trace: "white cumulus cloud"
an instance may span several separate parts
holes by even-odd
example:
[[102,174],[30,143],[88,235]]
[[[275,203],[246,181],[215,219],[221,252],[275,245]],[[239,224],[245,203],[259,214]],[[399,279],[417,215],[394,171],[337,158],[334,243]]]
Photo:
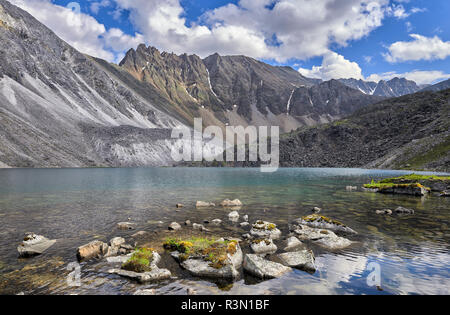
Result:
[[363,79],[362,71],[358,63],[349,61],[342,56],[334,52],[328,52],[324,57],[321,66],[313,66],[312,69],[308,69],[300,68],[299,72],[306,77],[317,78],[325,80],[347,78]]
[[385,59],[389,62],[393,63],[397,62],[410,61],[446,59],[450,54],[450,41],[444,42],[438,36],[428,37],[416,34],[411,34],[413,41],[401,41],[391,44],[388,48],[389,52],[384,55]]

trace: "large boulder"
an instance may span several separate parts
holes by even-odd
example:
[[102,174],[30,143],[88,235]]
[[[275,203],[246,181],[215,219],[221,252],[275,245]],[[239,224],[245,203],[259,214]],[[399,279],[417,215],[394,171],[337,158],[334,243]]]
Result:
[[251,248],[255,254],[274,254],[277,250],[277,246],[274,244],[272,239],[256,239],[258,240],[253,240],[251,243]]
[[254,225],[253,223],[250,233],[253,237],[263,239],[279,239],[281,235],[281,231],[279,230],[275,224],[268,222],[259,220]]
[[287,273],[292,271],[292,268],[283,265],[278,263],[267,260],[263,258],[259,255],[253,254],[246,254],[244,260],[244,270],[250,274],[259,278],[264,279],[270,279],[279,277]]
[[352,243],[351,241],[343,237],[338,236],[333,232],[329,230],[324,229],[312,228],[308,226],[304,225],[298,225],[292,227],[292,231],[297,235],[298,239],[303,240],[308,240],[324,248],[331,250],[336,250],[345,248],[351,245]]
[[108,252],[109,247],[106,243],[96,240],[85,245],[78,247],[77,252],[77,256],[79,261],[88,260],[94,258],[99,258],[107,254]]
[[315,264],[315,258],[313,252],[309,250],[302,250],[300,251],[290,252],[277,255],[278,257],[284,265],[302,270],[311,272],[315,272],[316,269]]
[[48,249],[56,243],[56,240],[50,240],[43,236],[32,233],[27,233],[22,243],[17,248],[20,257],[30,257],[42,254]]
[[241,207],[243,205],[241,201],[239,199],[231,200],[227,199],[223,201],[222,201],[220,205],[224,207]]
[[233,280],[239,278],[239,273],[238,269],[242,266],[243,254],[238,241],[218,240],[205,247],[204,242],[199,241],[199,244],[194,244],[189,241],[171,242],[165,244],[165,249],[179,249],[171,253],[173,257],[179,262],[181,266],[195,276],[208,278]]
[[327,229],[336,232],[340,232],[350,234],[357,234],[357,232],[338,221],[327,217],[316,214],[314,214],[307,216],[303,217],[295,221],[296,224],[304,225],[315,228],[323,229]]

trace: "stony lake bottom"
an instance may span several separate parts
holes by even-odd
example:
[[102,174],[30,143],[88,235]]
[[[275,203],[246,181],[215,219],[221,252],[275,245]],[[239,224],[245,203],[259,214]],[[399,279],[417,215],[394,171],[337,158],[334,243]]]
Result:
[[[137,168],[133,169],[0,169],[0,294],[131,294],[140,289],[154,288],[157,294],[186,294],[188,288],[193,288],[200,294],[226,294],[249,295],[276,294],[450,294],[450,199],[434,196],[424,197],[398,196],[346,190],[347,185],[360,187],[372,180],[408,174],[412,172],[351,169],[281,169],[275,173],[262,173],[257,169],[216,168]],[[197,200],[219,203],[225,198],[241,200],[244,205],[239,212],[248,215],[251,223],[260,219],[276,223],[282,232],[284,237],[288,237],[288,224],[293,220],[311,213],[311,209],[316,206],[323,209],[323,215],[339,220],[357,231],[358,235],[350,238],[355,244],[344,250],[332,252],[310,246],[316,257],[317,271],[313,274],[298,270],[277,279],[262,281],[241,272],[241,278],[232,284],[192,277],[180,268],[169,254],[160,249],[163,258],[161,266],[172,271],[173,279],[143,285],[108,273],[109,265],[100,259],[81,263],[81,287],[72,287],[67,284],[68,265],[76,260],[76,247],[95,240],[107,241],[116,236],[124,237],[130,244],[134,242],[131,236],[138,231],[150,231],[148,239],[138,240],[138,244],[149,244],[158,248],[166,238],[174,236],[166,228],[173,221],[183,224],[182,235],[194,235],[193,229],[183,225],[185,220],[203,224],[204,220],[222,219],[223,223],[218,227],[204,225],[212,231],[204,235],[209,237],[224,236],[240,237],[250,230],[228,220],[229,209],[220,207],[200,209],[194,208]],[[33,232],[57,240],[56,244],[41,256],[27,259],[18,259],[17,247],[26,232]],[[415,214],[406,216],[385,216],[374,213],[379,209],[394,209],[399,206],[415,209]],[[368,285],[367,280],[372,271],[368,266],[372,263],[379,264],[382,291]],[[128,231],[117,230],[117,222],[135,222],[136,229]],[[243,252],[249,252],[248,244],[242,243]],[[177,210],[176,203],[183,203],[185,207]]]

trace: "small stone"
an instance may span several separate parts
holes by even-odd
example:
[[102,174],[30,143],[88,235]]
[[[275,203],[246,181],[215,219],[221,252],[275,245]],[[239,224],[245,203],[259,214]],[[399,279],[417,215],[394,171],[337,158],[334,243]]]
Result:
[[346,189],[348,191],[354,191],[358,190],[358,187],[356,186],[347,186]]
[[249,216],[248,215],[244,215],[243,218],[244,221],[247,222],[249,221]]
[[217,226],[221,224],[222,222],[223,221],[219,219],[215,219],[212,221],[212,225],[213,224]]
[[176,222],[173,222],[169,225],[168,229],[172,231],[175,231],[181,229],[181,225]]
[[245,233],[247,234],[243,234],[242,236],[244,239],[248,239],[249,240],[253,238],[249,233]]
[[254,224],[253,225],[251,231],[250,229],[250,234],[256,238],[265,239],[265,238],[276,239],[280,238],[281,234],[281,231],[277,228],[275,224],[268,222],[259,220]]
[[381,215],[392,215],[393,213],[393,211],[389,209],[386,209],[382,210],[376,210],[376,214]]
[[124,238],[120,237],[116,237],[112,239],[111,239],[109,243],[110,246],[115,247],[120,247],[120,246],[125,244],[126,242]]
[[313,214],[314,213],[319,213],[323,210],[321,208],[315,207],[312,209]]
[[241,228],[242,227],[246,227],[250,225],[251,224],[247,222],[244,222],[240,223]]
[[188,226],[192,224],[190,220],[186,220],[185,223],[186,226]]
[[205,207],[215,207],[215,204],[213,203],[205,202],[201,201],[197,201],[196,203],[196,207],[198,208]]
[[134,293],[134,295],[139,296],[149,296],[156,295],[156,290],[154,289],[141,289],[143,290],[139,290]]
[[185,206],[182,204],[177,204],[176,207],[178,208],[182,208]]
[[239,214],[237,211],[234,211],[230,213],[229,214],[228,216],[231,221],[236,221],[238,220],[240,215]]
[[130,230],[134,229],[134,225],[135,225],[134,223],[126,222],[121,222],[117,224],[117,228],[121,230]]
[[224,207],[241,207],[243,205],[241,201],[239,199],[231,200],[227,199],[223,201],[222,201],[220,205]]
[[187,291],[187,295],[197,295],[197,291],[191,288],[188,288]]

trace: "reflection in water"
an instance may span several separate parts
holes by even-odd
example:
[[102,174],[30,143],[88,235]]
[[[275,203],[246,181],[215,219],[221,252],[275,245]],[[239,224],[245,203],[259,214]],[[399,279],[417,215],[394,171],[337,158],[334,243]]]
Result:
[[[420,198],[345,191],[346,185],[359,186],[373,179],[396,176],[405,172],[338,169],[282,169],[274,174],[260,173],[258,169],[224,169],[163,168],[159,169],[77,169],[55,170],[0,170],[0,218],[2,225],[0,232],[0,293],[16,293],[20,291],[31,293],[130,294],[140,288],[156,288],[160,294],[185,294],[188,287],[194,288],[202,294],[450,294],[449,240],[450,199],[434,197]],[[312,207],[322,207],[324,215],[339,219],[359,232],[354,245],[343,251],[331,253],[311,246],[317,258],[318,271],[313,275],[298,270],[279,279],[261,282],[246,276],[232,285],[217,284],[188,276],[172,264],[169,268],[179,279],[143,286],[105,273],[109,266],[101,262],[82,264],[82,288],[68,288],[66,282],[67,264],[75,260],[75,251],[78,246],[96,239],[105,241],[115,236],[129,237],[136,231],[117,231],[116,224],[130,219],[137,224],[137,230],[158,231],[158,221],[164,222],[163,228],[173,221],[183,222],[187,219],[200,223],[207,219],[221,219],[226,223],[219,229],[213,229],[217,234],[239,236],[247,230],[227,220],[228,211],[221,208],[207,209],[195,209],[193,205],[197,199],[217,203],[226,198],[239,198],[245,205],[239,212],[249,215],[251,221],[263,219],[277,223],[286,236],[289,222],[303,215],[309,214]],[[32,259],[18,260],[16,246],[28,230],[59,241],[46,254]],[[379,263],[381,270],[381,285],[383,292],[367,285],[367,265],[372,262]],[[374,213],[376,209],[395,208],[399,205],[417,210],[414,216],[381,216]],[[181,211],[173,206],[178,203],[186,205]]]

